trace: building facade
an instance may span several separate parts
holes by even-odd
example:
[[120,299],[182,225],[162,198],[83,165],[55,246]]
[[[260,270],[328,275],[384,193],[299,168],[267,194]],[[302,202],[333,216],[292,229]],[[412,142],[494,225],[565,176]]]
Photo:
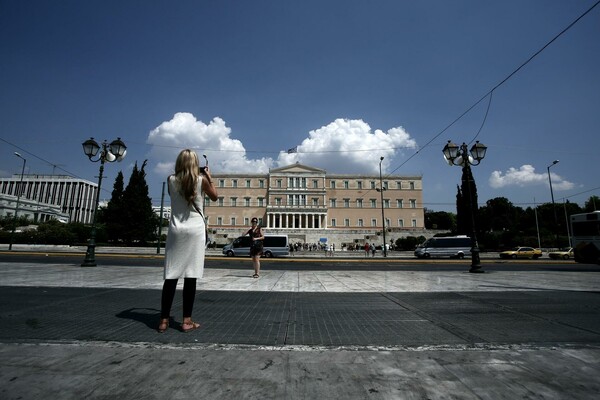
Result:
[[[50,215],[58,215],[62,221],[67,216],[67,222],[74,222],[91,223],[93,218],[94,204],[97,194],[97,184],[84,180],[62,175],[45,175],[29,174],[23,175],[23,180],[21,184],[21,174],[16,174],[9,178],[0,178],[0,194],[6,195],[5,199],[17,199],[20,190],[21,196],[20,201],[28,210],[45,209],[49,212],[43,213],[33,213],[35,222],[41,222]],[[10,200],[4,209],[4,215],[14,215],[14,209],[9,208],[16,205],[16,201]],[[21,213],[21,206],[18,212]]]
[[241,236],[249,226],[251,218],[255,216],[259,218],[259,224],[272,233],[287,233],[291,240],[308,243],[328,241],[347,245],[352,243],[377,242],[382,232],[384,216],[387,242],[424,230],[424,210],[422,206],[422,176],[386,176],[383,180],[383,205],[381,197],[379,176],[329,174],[324,170],[297,163],[287,166],[270,170],[268,174],[213,174],[213,179],[219,194],[217,201],[205,200],[205,211],[214,240],[218,243],[230,241],[232,237]]

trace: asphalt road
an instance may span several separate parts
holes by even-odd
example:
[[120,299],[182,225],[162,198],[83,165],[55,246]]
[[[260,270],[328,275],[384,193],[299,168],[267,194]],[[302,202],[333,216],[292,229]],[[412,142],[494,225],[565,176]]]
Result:
[[[461,271],[468,270],[470,266],[470,259],[459,260],[453,259],[437,259],[421,260],[413,258],[385,258],[337,257],[333,258],[323,257],[294,257],[268,259],[262,258],[261,263],[261,270],[300,270],[313,271],[322,270],[379,271],[383,270],[392,271]],[[482,259],[482,268],[485,272],[504,271],[559,271],[600,272],[600,265],[590,264],[579,264],[572,260],[553,260],[549,259],[527,260],[504,260],[489,257]],[[39,264],[49,263],[79,265],[83,260],[84,254],[75,253],[47,252],[16,252],[0,251],[0,262],[13,262]],[[140,254],[96,254],[97,265],[134,266],[163,267],[164,255]],[[248,269],[250,264],[249,258],[244,257],[207,256],[205,263],[206,268]]]

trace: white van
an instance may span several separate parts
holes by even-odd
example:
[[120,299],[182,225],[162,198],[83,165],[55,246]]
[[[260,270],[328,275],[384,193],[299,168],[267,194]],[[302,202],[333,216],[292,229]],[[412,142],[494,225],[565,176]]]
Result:
[[[268,258],[272,257],[289,256],[289,250],[288,235],[265,235],[263,243],[263,256]],[[222,252],[224,255],[231,256],[249,256],[252,239],[250,236],[246,235],[237,238],[231,243],[224,246]]]
[[446,257],[457,258],[461,259],[467,256],[471,256],[472,241],[470,237],[463,235],[459,236],[449,237],[434,237],[427,240],[415,249],[414,254],[417,258]]

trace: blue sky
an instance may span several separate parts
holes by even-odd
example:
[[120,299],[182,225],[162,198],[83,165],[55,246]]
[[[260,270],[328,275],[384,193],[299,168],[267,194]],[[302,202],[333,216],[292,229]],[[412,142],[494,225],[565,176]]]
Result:
[[[384,156],[384,174],[423,175],[425,208],[454,211],[456,187],[460,180],[460,168],[446,165],[441,151],[447,140],[470,142],[475,138],[488,146],[487,157],[473,170],[481,202],[501,196],[522,207],[550,201],[547,167],[557,158],[561,161],[551,168],[555,200],[581,203],[600,192],[598,161],[600,114],[600,5],[594,9],[523,68],[482,101],[450,127],[455,120],[590,7],[597,0],[413,1],[388,0],[218,1],[0,1],[0,175],[20,174],[22,161],[12,154],[17,151],[27,158],[27,174],[67,173],[96,182],[99,164],[88,161],[80,144],[89,137],[110,141],[120,136],[129,148],[124,162],[106,164],[102,198],[108,198],[118,170],[128,178],[134,163],[148,159],[147,180],[154,203],[159,205],[162,185],[180,148],[192,147],[209,156],[213,173],[264,171],[296,161],[337,173],[378,173],[380,156]],[[298,153],[285,152],[296,146]]]

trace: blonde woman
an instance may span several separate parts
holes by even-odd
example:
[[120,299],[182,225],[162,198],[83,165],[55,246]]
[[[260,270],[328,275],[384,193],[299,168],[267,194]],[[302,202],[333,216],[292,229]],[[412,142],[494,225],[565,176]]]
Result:
[[188,332],[196,329],[201,326],[191,319],[196,290],[196,280],[203,276],[205,249],[205,220],[202,212],[204,194],[214,201],[217,200],[217,191],[212,182],[210,173],[207,166],[201,172],[197,154],[189,149],[181,151],[176,159],[175,174],[168,176],[168,189],[171,200],[171,214],[165,250],[164,281],[161,302],[161,317],[158,328],[158,332],[163,332],[168,329],[170,320],[170,313],[179,278],[184,278],[183,293],[183,320],[181,324],[181,331]]

